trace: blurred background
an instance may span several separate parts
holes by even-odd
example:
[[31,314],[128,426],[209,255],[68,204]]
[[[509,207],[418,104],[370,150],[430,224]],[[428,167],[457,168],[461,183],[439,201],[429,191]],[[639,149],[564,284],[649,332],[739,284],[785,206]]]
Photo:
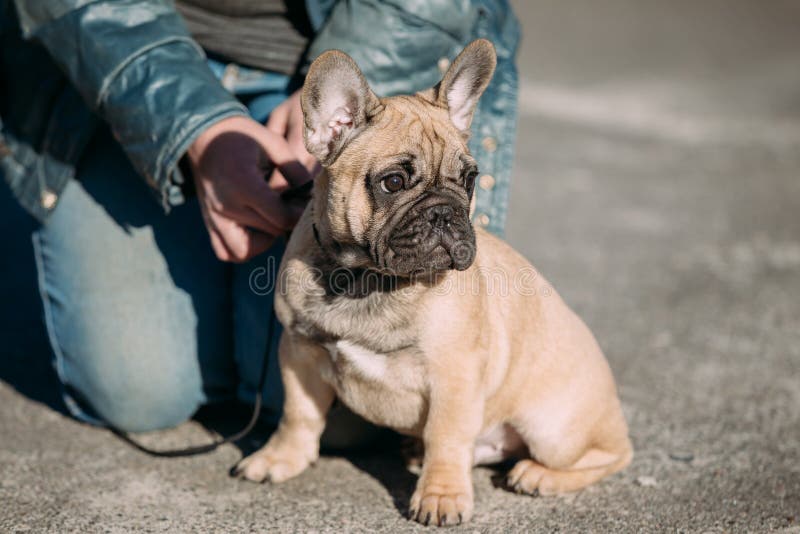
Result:
[[[615,371],[638,456],[628,471],[575,497],[553,501],[520,498],[492,489],[486,476],[476,476],[480,505],[477,528],[587,530],[761,531],[800,528],[800,318],[800,1],[694,0],[518,0],[513,3],[523,26],[524,41],[519,55],[520,79],[519,124],[507,236],[539,269],[594,330]],[[0,281],[0,378],[13,388],[0,386],[0,432],[21,430],[13,411],[43,418],[22,396],[42,400],[55,391],[29,381],[48,374],[46,335],[42,323],[29,236],[34,224],[11,200],[4,185],[0,187],[0,226],[3,230]],[[332,462],[319,468],[349,485],[336,489],[342,495],[371,487],[349,465]],[[396,511],[361,508],[358,524],[378,528]],[[238,506],[216,496],[210,506]],[[224,489],[233,496],[247,489]]]
[[[800,527],[800,328],[800,1],[687,0],[519,1],[514,3],[525,33],[520,58],[520,115],[507,235],[593,328],[614,369],[638,454],[628,473],[634,486],[625,488],[625,521],[599,529],[652,530],[751,532]],[[619,503],[591,496],[585,508],[611,506],[617,516]]]

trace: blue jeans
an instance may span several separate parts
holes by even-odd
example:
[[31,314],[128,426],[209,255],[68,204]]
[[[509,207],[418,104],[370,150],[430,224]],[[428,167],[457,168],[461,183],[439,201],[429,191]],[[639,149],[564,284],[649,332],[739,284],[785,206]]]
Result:
[[[96,135],[78,167],[77,178],[68,185],[54,214],[33,238],[45,318],[66,405],[76,418],[98,424],[107,422],[125,431],[145,431],[173,426],[189,418],[203,403],[235,398],[252,402],[265,353],[269,353],[266,385],[263,392],[265,417],[277,422],[283,398],[276,354],[280,325],[275,326],[273,339],[268,339],[268,321],[274,321],[271,292],[250,289],[254,269],[261,289],[269,283],[264,277],[274,273],[284,246],[279,242],[269,252],[242,265],[226,264],[216,260],[195,198],[165,215],[106,129]],[[231,67],[211,60],[209,64],[229,89],[247,105],[253,118],[264,123],[271,110],[288,96],[293,89],[284,75]]]

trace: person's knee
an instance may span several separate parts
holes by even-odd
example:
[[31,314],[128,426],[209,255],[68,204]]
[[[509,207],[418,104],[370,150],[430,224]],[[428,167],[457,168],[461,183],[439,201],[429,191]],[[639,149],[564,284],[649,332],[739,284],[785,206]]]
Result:
[[143,432],[173,427],[189,419],[201,405],[201,393],[198,387],[175,380],[152,380],[145,377],[129,380],[123,387],[118,387],[113,381],[95,385],[94,399],[89,401],[92,407],[102,419],[114,428],[128,432]]
[[146,347],[120,343],[88,343],[81,348],[79,353],[73,353],[66,359],[61,378],[70,391],[74,391],[77,399],[88,406],[97,417],[118,429],[130,432],[150,431],[176,426],[191,417],[204,400],[201,374],[196,356],[190,346],[178,347],[164,339],[154,346]]
[[[185,205],[167,218],[147,207],[146,193],[118,149],[105,152],[95,147],[80,173],[81,179],[69,183],[47,225],[42,226],[34,238],[40,286],[47,326],[61,379],[78,404],[67,403],[74,416],[95,415],[128,432],[171,427],[189,418],[205,399],[204,388],[216,396],[219,390],[234,387],[235,371],[230,353],[230,318],[228,308],[228,269],[211,254],[198,208]],[[90,410],[80,409],[88,403]]]

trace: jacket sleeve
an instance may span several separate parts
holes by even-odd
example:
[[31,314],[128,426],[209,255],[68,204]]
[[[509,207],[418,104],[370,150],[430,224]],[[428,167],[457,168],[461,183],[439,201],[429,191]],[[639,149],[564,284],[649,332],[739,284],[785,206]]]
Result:
[[327,49],[339,49],[352,56],[377,94],[381,96],[415,92],[434,85],[440,80],[442,73],[438,66],[441,59],[455,57],[469,39],[477,16],[477,10],[471,0],[340,0],[333,7],[310,47],[308,57],[311,61]]
[[184,181],[177,166],[179,160],[193,141],[207,126],[227,116],[246,114],[246,109],[224,89],[207,66],[203,51],[190,36],[182,20],[171,2],[152,0],[15,0],[25,38],[36,40],[43,45],[92,110],[105,120],[138,172],[159,191],[165,210],[183,200],[180,184]]

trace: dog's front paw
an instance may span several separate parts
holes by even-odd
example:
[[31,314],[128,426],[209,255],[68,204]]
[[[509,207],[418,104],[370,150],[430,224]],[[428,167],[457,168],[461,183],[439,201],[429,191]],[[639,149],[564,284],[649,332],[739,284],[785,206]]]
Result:
[[443,474],[427,476],[423,474],[411,499],[409,510],[409,517],[425,525],[452,526],[468,521],[471,517],[473,509],[473,494],[471,481],[468,476],[448,476]]
[[231,474],[255,482],[268,482],[279,483],[298,475],[311,464],[312,460],[306,455],[284,449],[280,450],[272,450],[267,446],[243,459],[236,465]]

